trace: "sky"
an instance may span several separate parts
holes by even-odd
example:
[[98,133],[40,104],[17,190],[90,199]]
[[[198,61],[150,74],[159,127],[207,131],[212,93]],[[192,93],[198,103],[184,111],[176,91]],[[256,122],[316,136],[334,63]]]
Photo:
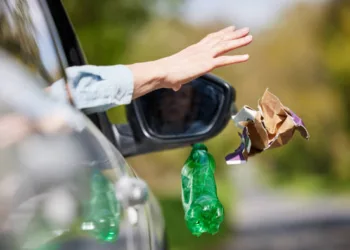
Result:
[[311,2],[318,3],[326,0],[186,0],[182,10],[183,17],[188,21],[195,24],[198,24],[216,19],[222,20],[230,24],[241,27],[247,26],[254,30],[255,29],[260,29],[265,27],[277,20],[283,13],[285,9],[300,2]]

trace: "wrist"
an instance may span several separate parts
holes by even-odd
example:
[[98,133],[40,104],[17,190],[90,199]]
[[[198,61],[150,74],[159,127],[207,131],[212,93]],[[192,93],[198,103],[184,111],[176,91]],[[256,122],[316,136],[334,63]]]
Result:
[[150,76],[155,84],[155,89],[163,88],[164,83],[166,80],[167,73],[166,68],[164,64],[164,60],[163,59],[159,59],[159,60],[149,62],[148,69],[149,67]]
[[153,61],[128,65],[126,66],[132,71],[134,80],[134,85],[133,100],[139,97],[155,90],[163,87],[163,84],[166,78],[166,73],[163,68],[161,60],[156,60],[158,61]]

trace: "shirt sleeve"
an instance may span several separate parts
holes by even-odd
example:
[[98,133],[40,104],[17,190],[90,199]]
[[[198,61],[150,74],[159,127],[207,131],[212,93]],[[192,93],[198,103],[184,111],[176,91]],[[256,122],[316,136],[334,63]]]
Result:
[[[73,102],[77,108],[83,110],[87,113],[91,113],[104,112],[115,106],[129,104],[132,100],[132,96],[134,88],[134,82],[133,75],[130,69],[124,65],[108,66],[100,66],[86,65],[84,66],[74,66],[66,69],[66,73],[68,80],[69,89]],[[54,86],[60,84],[59,81],[52,86],[52,90],[60,88]],[[54,91],[58,96],[58,91]]]

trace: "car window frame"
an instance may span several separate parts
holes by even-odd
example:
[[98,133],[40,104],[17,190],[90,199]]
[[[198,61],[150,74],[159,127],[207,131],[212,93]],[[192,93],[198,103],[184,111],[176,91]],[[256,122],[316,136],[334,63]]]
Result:
[[[65,9],[62,2],[58,0],[43,0],[42,3],[43,9],[46,15],[50,28],[54,32],[53,38],[55,41],[56,45],[59,44],[59,55],[66,64],[66,67],[87,65],[87,61],[73,26]],[[113,145],[117,145],[116,144],[114,133],[112,129],[112,125],[109,120],[105,111],[100,113],[86,114],[89,119],[108,139]]]

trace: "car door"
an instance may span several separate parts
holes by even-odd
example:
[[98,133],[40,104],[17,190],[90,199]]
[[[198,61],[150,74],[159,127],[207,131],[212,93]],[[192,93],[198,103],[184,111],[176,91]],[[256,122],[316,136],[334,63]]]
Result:
[[[72,192],[76,199],[84,199],[88,183],[83,181],[75,181],[79,176],[78,171],[73,174],[74,178],[64,178],[64,167],[68,162],[59,160],[54,164],[49,164],[53,159],[59,158],[56,154],[64,152],[75,160],[73,166],[81,166],[76,169],[96,168],[102,171],[111,171],[117,180],[123,175],[134,176],[133,172],[128,165],[123,157],[106,138],[95,125],[99,120],[91,116],[92,122],[79,112],[65,108],[65,113],[70,114],[69,118],[76,119],[74,126],[80,123],[83,128],[80,132],[67,135],[61,134],[52,141],[45,138],[34,139],[31,133],[29,142],[19,141],[16,148],[20,148],[22,164],[26,166],[27,172],[34,166],[51,165],[52,173],[59,173],[63,175],[52,176],[51,182],[42,177],[36,170],[27,181],[20,181],[19,189],[25,191],[34,183],[39,183],[33,192],[22,192],[21,196],[16,196],[20,204],[24,204],[38,194],[42,194],[56,186],[64,183],[72,187]],[[3,1],[3,16],[1,26],[8,24],[7,28],[8,32],[0,37],[1,45],[6,51],[20,59],[36,80],[30,82],[41,83],[33,89],[38,87],[43,88],[49,87],[54,81],[65,78],[64,68],[72,64],[74,55],[71,49],[68,57],[58,34],[55,29],[54,20],[50,18],[49,6],[43,1],[34,0],[28,1],[16,0],[18,1]],[[136,210],[136,223],[130,224],[128,212],[125,212],[121,225],[119,240],[115,243],[101,245],[90,239],[74,237],[62,243],[62,249],[107,249],[151,249],[155,244],[150,233],[150,217],[149,204]],[[27,98],[14,102],[16,108],[25,113],[47,114],[58,104],[52,100],[48,101],[41,95],[28,94]],[[64,145],[69,142],[72,146],[72,151],[78,153],[73,157]],[[32,157],[41,155],[40,149],[50,155],[38,162],[39,157]],[[19,154],[14,154],[14,163],[17,159]],[[20,218],[17,213],[13,218]],[[30,89],[22,93],[30,93]],[[163,218],[157,218],[161,222]]]

